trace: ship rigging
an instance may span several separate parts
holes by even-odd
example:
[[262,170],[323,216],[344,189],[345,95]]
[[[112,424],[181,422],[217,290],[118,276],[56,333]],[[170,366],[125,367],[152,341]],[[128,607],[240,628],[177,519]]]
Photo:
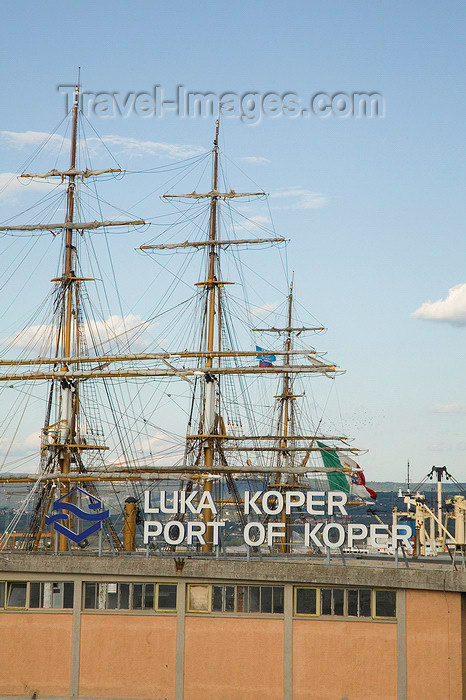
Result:
[[[283,495],[291,489],[309,490],[329,472],[352,472],[345,466],[324,466],[321,452],[359,454],[346,436],[322,430],[322,418],[316,421],[300,417],[307,393],[297,385],[315,376],[333,378],[343,370],[301,340],[308,334],[323,331],[322,325],[296,323],[293,282],[289,286],[282,323],[249,329],[259,340],[240,350],[232,321],[234,298],[227,290],[234,282],[227,279],[221,264],[227,250],[237,266],[239,249],[284,245],[288,239],[260,227],[259,235],[244,238],[243,228],[237,236],[235,226],[226,227],[222,207],[229,211],[233,201],[267,197],[263,191],[238,192],[220,183],[219,121],[210,157],[212,174],[209,191],[178,194],[169,191],[162,198],[167,202],[194,203],[193,240],[149,242],[138,248],[147,257],[182,254],[203,255],[204,269],[188,302],[172,303],[172,316],[185,323],[181,333],[171,335],[181,343],[168,349],[168,337],[137,353],[131,343],[150,326],[150,320],[141,321],[132,328],[98,334],[99,323],[85,317],[90,300],[86,285],[96,279],[83,269],[78,252],[81,241],[100,229],[146,227],[147,220],[139,218],[83,220],[78,187],[103,175],[118,176],[121,168],[95,169],[78,164],[79,86],[71,110],[70,160],[67,169],[22,174],[22,179],[66,182],[65,219],[60,223],[5,224],[0,229],[4,234],[48,232],[63,239],[61,273],[53,279],[53,323],[46,325],[47,337],[39,357],[0,358],[0,386],[22,386],[48,382],[45,423],[41,433],[40,464],[36,474],[0,477],[4,482],[31,482],[29,523],[22,547],[34,551],[40,547],[53,502],[74,503],[80,496],[79,486],[96,499],[104,484],[126,482],[131,495],[123,507],[123,533],[107,518],[104,529],[108,544],[114,552],[136,550],[137,509],[143,505],[142,484],[158,488],[169,480],[188,494],[196,490],[199,500],[209,494],[221,508],[218,514],[206,507],[201,514],[205,527],[204,554],[214,550],[213,524],[217,518],[229,518],[244,525],[247,521],[240,498],[248,482]],[[141,411],[149,446],[143,458],[134,455],[135,432],[141,444],[139,428],[121,421],[125,399],[118,399],[111,385],[132,381],[150,386],[150,392],[137,400],[149,404],[160,387],[183,385],[187,426],[185,436],[166,430],[177,448],[152,452],[149,445],[154,438]],[[293,550],[294,517],[283,513],[278,518],[287,533],[279,551],[287,554]],[[70,544],[64,535],[50,530],[50,547],[60,552],[69,551]],[[106,432],[99,416],[103,401],[101,391],[111,409]],[[178,229],[186,227],[190,217],[175,203]],[[171,298],[170,286],[163,294],[165,307]],[[278,391],[272,392],[271,378],[279,379]],[[121,340],[117,351],[110,350],[111,341]],[[135,399],[129,399],[128,412],[135,411]],[[2,547],[7,547],[8,531],[2,540]],[[109,446],[108,442],[121,445],[119,451]],[[268,392],[265,407],[258,403]],[[251,326],[251,314],[246,314],[246,321]]]

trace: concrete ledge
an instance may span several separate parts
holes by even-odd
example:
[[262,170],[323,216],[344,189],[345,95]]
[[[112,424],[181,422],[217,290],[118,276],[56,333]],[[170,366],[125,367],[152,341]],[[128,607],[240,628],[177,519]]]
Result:
[[21,552],[0,553],[0,574],[46,576],[56,575],[62,578],[125,577],[129,578],[142,577],[194,580],[213,580],[307,584],[382,587],[431,590],[466,591],[466,572],[448,570],[433,562],[416,566],[416,562],[410,562],[410,569],[402,568],[395,569],[392,561],[370,562],[363,560],[353,560],[346,566],[333,561],[330,565],[308,561],[289,561],[277,560],[247,561],[185,558],[182,574],[176,574],[174,558],[164,557],[114,556],[37,554]]

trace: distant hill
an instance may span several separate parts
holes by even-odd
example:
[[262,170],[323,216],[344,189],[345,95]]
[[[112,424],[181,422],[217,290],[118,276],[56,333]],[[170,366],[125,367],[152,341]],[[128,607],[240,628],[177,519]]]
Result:
[[[401,488],[404,493],[407,489],[407,485],[406,482],[379,481],[367,481],[368,486],[377,492],[397,492]],[[466,483],[460,483],[459,486],[453,482],[449,481],[442,481],[442,492],[456,492],[461,490],[460,487],[466,492]],[[423,491],[431,491],[432,489],[436,489],[436,481],[427,480],[422,486],[420,490]],[[410,484],[411,491],[418,485],[418,482]]]

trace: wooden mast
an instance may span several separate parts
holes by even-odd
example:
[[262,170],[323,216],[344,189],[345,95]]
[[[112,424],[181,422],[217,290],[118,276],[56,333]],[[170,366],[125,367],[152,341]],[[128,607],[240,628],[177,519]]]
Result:
[[[213,352],[214,346],[215,313],[217,280],[215,276],[215,270],[216,256],[215,243],[217,236],[217,206],[218,196],[214,194],[211,198],[210,209],[209,240],[209,254],[208,277],[206,282],[208,313],[207,336],[207,352]],[[204,452],[204,465],[208,469],[213,467],[214,447],[212,434],[214,430],[216,401],[215,378],[210,374],[205,374],[204,432],[208,437]],[[212,188],[213,192],[218,192],[218,148],[219,122],[217,118],[213,154],[213,169]],[[207,526],[207,522],[212,522],[213,512],[209,509],[205,509],[202,514],[206,524],[205,543],[203,551],[212,552],[212,537],[213,531],[211,526]],[[213,479],[205,479],[204,492],[212,493]],[[213,364],[213,357],[208,357],[204,364],[205,369],[210,370]]]
[[[132,225],[146,223],[142,221],[103,221],[83,222],[75,221],[75,205],[77,180],[105,173],[121,172],[119,168],[80,171],[76,169],[78,129],[79,81],[78,77],[71,114],[70,167],[64,171],[52,170],[46,173],[25,174],[21,177],[38,178],[60,177],[67,180],[66,197],[66,213],[64,222],[56,224],[37,224],[5,227],[5,230],[61,230],[64,234],[63,270],[61,277],[51,280],[57,283],[58,305],[60,318],[55,358],[49,358],[54,365],[54,375],[47,378],[59,384],[58,424],[46,425],[43,430],[42,453],[50,452],[59,475],[51,490],[43,500],[45,506],[40,517],[40,523],[32,523],[34,538],[32,548],[36,550],[44,527],[45,517],[53,500],[60,496],[64,501],[73,481],[79,481],[72,473],[72,464],[76,462],[78,472],[85,471],[80,457],[82,450],[106,450],[104,445],[86,444],[86,440],[75,440],[79,430],[78,413],[79,409],[78,388],[79,377],[74,374],[80,359],[80,307],[79,284],[89,278],[76,277],[76,233],[105,226]],[[58,533],[55,545],[60,552],[68,552],[69,545],[67,537]],[[120,544],[109,522],[108,527],[118,549]],[[74,529],[74,516],[70,516],[72,521],[69,525]],[[51,529],[51,544],[55,532]],[[55,484],[58,488],[54,494]]]
[[[294,420],[294,401],[299,397],[293,393],[293,385],[292,374],[297,374],[295,365],[291,373],[289,369],[293,357],[296,353],[293,347],[293,335],[306,331],[324,330],[323,328],[293,327],[292,323],[293,301],[293,282],[291,280],[288,301],[287,326],[282,328],[272,328],[262,329],[263,331],[285,334],[285,339],[283,352],[284,358],[284,364],[287,369],[283,372],[282,387],[282,393],[275,397],[280,403],[277,434],[280,435],[280,447],[273,448],[277,453],[278,467],[276,477],[277,487],[280,491],[284,491],[288,488],[292,488],[297,481],[293,476],[295,472],[294,459],[294,453],[302,449],[291,445],[290,442],[296,440]],[[281,554],[291,553],[293,524],[292,515],[288,514],[283,510],[281,514],[281,520],[284,530],[284,537],[279,546]],[[312,438],[309,453],[313,450],[314,437]],[[297,470],[295,476],[300,472]],[[257,331],[261,329],[252,329]]]
[[[62,351],[64,357],[69,357],[71,353],[73,310],[73,298],[75,290],[75,274],[73,270],[74,256],[74,229],[70,227],[66,229],[65,244],[64,267],[62,282],[64,293],[63,299],[64,309],[64,321]],[[60,434],[60,443],[63,447],[59,451],[58,461],[59,465],[59,471],[65,475],[70,473],[71,455],[72,427],[75,427],[75,417],[76,405],[74,399],[75,390],[72,382],[64,379],[61,383]],[[71,147],[70,152],[70,168],[71,174],[68,175],[67,198],[66,223],[70,224],[74,222],[75,182],[76,157],[77,139],[77,128],[79,84],[75,89],[72,113]],[[64,535],[58,534],[58,548],[60,552],[68,550],[68,541]],[[69,490],[69,482],[65,481],[62,485],[62,495]],[[69,371],[69,365],[65,362],[62,366],[63,373]]]
[[[288,441],[288,435],[294,432],[293,420],[294,416],[293,403],[295,398],[291,390],[291,384],[290,375],[287,371],[283,376],[283,392],[280,398],[281,404],[281,426],[283,435],[283,439],[281,445],[283,451],[279,455],[279,461],[288,466],[290,461],[293,461],[292,455],[287,451]],[[287,367],[290,363],[290,352],[292,349],[292,316],[293,294],[293,281],[290,282],[290,291],[288,299],[288,327],[284,347],[286,353],[284,362]],[[284,526],[285,536],[280,545],[280,549],[281,553],[287,553],[291,551],[292,528],[292,516],[283,510],[281,516],[282,523]],[[285,484],[288,480],[284,474],[279,476],[280,483]]]
[[[231,366],[221,358],[257,358],[257,351],[222,351],[222,285],[231,283],[222,281],[220,275],[220,248],[234,245],[284,242],[284,237],[222,240],[219,219],[220,200],[266,194],[262,192],[219,192],[219,123],[217,119],[212,152],[212,190],[205,194],[165,195],[165,197],[208,198],[210,207],[208,232],[201,241],[145,246],[141,249],[207,248],[207,277],[198,285],[204,288],[205,311],[200,352],[158,353],[133,353],[95,357],[80,357],[78,344],[79,332],[72,327],[79,323],[74,304],[74,297],[79,291],[79,281],[74,270],[76,265],[75,232],[109,225],[140,224],[144,221],[119,222],[115,221],[80,223],[75,221],[76,179],[117,170],[81,171],[76,170],[77,128],[79,90],[77,85],[72,111],[71,155],[69,171],[38,174],[37,177],[61,176],[67,178],[66,220],[63,224],[1,227],[0,230],[61,229],[65,235],[63,275],[58,279],[62,305],[60,340],[55,358],[35,358],[12,363],[17,365],[52,364],[52,368],[24,374],[13,372],[0,376],[0,381],[50,379],[60,382],[59,428],[55,443],[46,448],[54,451],[56,471],[43,477],[45,482],[56,479],[60,485],[62,496],[68,492],[73,482],[117,479],[142,480],[144,473],[135,476],[131,470],[124,474],[101,475],[97,472],[86,473],[80,462],[79,473],[75,473],[73,453],[79,458],[82,450],[107,448],[83,444],[79,437],[77,387],[81,380],[110,377],[177,377],[189,381],[189,377],[201,375],[201,408],[198,435],[187,435],[185,439],[196,441],[196,465],[183,464],[178,468],[167,466],[150,465],[147,472],[164,476],[167,471],[179,472],[184,480],[199,477],[204,485],[204,493],[212,493],[215,473],[229,475],[238,471],[264,473],[275,472],[271,462],[269,469],[250,464],[232,466],[223,455],[231,451],[278,452],[277,487],[284,491],[297,481],[292,475],[296,452],[302,452],[307,448],[294,446],[300,441],[311,442],[308,452],[321,450],[313,445],[315,437],[294,435],[293,417],[294,413],[293,378],[296,373],[331,375],[341,370],[335,365],[322,362],[315,350],[297,352],[293,348],[293,335],[318,328],[292,328],[293,283],[288,298],[287,328],[252,329],[285,334],[284,350],[276,352],[283,358],[283,365],[259,368],[251,364]],[[257,374],[283,374],[282,392],[279,397],[281,410],[277,435],[263,437],[230,435],[220,418],[217,400],[221,375],[253,375]],[[127,502],[128,509],[125,549],[135,551],[135,507]],[[137,369],[107,369],[107,365],[115,361],[158,360],[158,365]],[[211,552],[213,548],[213,529],[206,524],[215,520],[213,509],[203,509],[203,518],[206,526],[204,552]],[[290,519],[285,520],[286,537],[281,552],[290,552]],[[175,359],[198,357],[199,364],[179,367]],[[68,550],[67,539],[59,536],[59,551]],[[295,355],[302,355],[309,363],[291,364]],[[272,444],[263,446],[245,444],[262,439]],[[320,439],[341,440],[345,438],[324,436]],[[7,365],[9,361],[1,360],[0,365]],[[303,468],[295,473],[305,473]]]

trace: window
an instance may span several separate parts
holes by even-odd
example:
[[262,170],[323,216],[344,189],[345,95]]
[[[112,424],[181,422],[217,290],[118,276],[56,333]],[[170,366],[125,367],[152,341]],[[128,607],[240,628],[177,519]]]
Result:
[[[219,612],[235,612],[235,602],[236,587],[232,585],[218,586],[217,585],[212,587],[212,611]],[[242,612],[247,611],[247,603],[245,603],[243,594]]]
[[31,582],[29,592],[29,607],[33,609],[41,608],[50,609],[65,609],[73,607],[74,587],[74,582]]
[[27,606],[27,582],[7,582],[6,591],[6,608],[21,609],[25,609]]
[[107,587],[107,607],[110,609],[116,609],[118,606],[118,585],[115,583],[109,583]]
[[157,584],[157,610],[163,611],[166,610],[176,610],[177,604],[177,584]]
[[0,581],[0,608],[17,610],[26,609],[34,610],[39,609],[72,609],[74,598],[74,582],[51,582],[33,581],[29,582],[21,581],[10,582]]
[[284,587],[273,587],[273,613],[283,614],[284,610]]
[[104,597],[105,593],[103,591],[100,598],[104,604],[105,609],[119,609],[128,610],[130,607],[130,584],[122,583],[110,583],[106,584],[93,584],[96,585],[106,586],[106,602]]
[[[238,586],[226,584],[211,586],[211,612],[242,613],[270,613],[283,614],[284,604],[284,589],[280,586]],[[194,613],[199,611],[190,606],[189,610]],[[203,608],[202,612],[208,612],[209,610]]]
[[176,610],[177,590],[176,584],[132,583],[103,583],[85,582],[84,587],[84,610],[118,610],[151,611],[155,609],[159,611],[171,611]]
[[237,586],[237,612],[249,612],[249,586]]
[[336,589],[321,589],[321,613],[327,615],[344,616],[344,590],[338,588]]
[[260,586],[248,586],[249,600],[249,608],[248,612],[259,612],[260,608]]
[[327,615],[344,616],[344,589],[331,589],[323,588],[321,591],[321,615]]
[[119,583],[118,586],[118,609],[126,610],[130,609],[130,584],[126,583]]
[[188,592],[188,612],[210,612],[210,597],[211,587],[208,585],[189,585]]
[[374,603],[373,605],[375,618],[396,618],[396,591],[377,589],[374,592]]
[[329,588],[295,587],[295,598],[294,611],[296,616],[322,616],[364,618],[396,619],[396,592],[388,590]]
[[94,583],[84,583],[85,590],[84,595],[84,609],[94,609],[97,607],[96,602],[96,598],[97,588],[98,584]]
[[353,617],[371,617],[371,591],[368,589],[349,589],[347,592],[347,615]]
[[154,610],[154,583],[142,583],[140,584],[132,584],[133,593],[132,594],[132,609],[137,610]]
[[317,615],[317,588],[295,588],[295,614],[300,615]]

